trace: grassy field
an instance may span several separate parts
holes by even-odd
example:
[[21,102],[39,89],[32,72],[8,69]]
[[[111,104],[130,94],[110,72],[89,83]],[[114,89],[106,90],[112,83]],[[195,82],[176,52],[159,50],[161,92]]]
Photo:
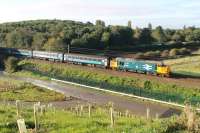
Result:
[[195,76],[199,76],[200,78],[200,56],[189,56],[191,57],[187,57],[175,59],[165,60],[164,63],[168,65],[170,65],[171,69],[174,73],[178,73],[188,75]]
[[169,83],[164,83],[157,81],[151,81],[145,80],[141,78],[140,79],[132,77],[125,77],[115,76],[108,74],[96,72],[91,71],[71,66],[72,65],[61,64],[57,65],[57,63],[50,62],[46,62],[35,60],[24,60],[19,63],[19,66],[24,70],[29,71],[27,72],[33,76],[35,75],[38,77],[42,75],[43,76],[53,77],[56,78],[88,85],[94,86],[107,89],[116,91],[121,92],[134,94],[140,96],[157,99],[159,100],[176,102],[177,103],[184,104],[185,101],[189,102],[193,105],[197,105],[199,103],[200,99],[200,90],[196,88],[187,88]]
[[[73,110],[69,111],[70,110],[60,110],[56,109],[55,111],[50,108],[47,108],[45,114],[39,114],[39,126],[40,128],[38,133],[96,133],[186,133],[186,127],[185,123],[186,119],[184,115],[180,116],[175,116],[171,118],[163,119],[148,119],[135,116],[130,117],[120,116],[114,115],[115,123],[113,128],[110,127],[110,115],[108,109],[104,108],[104,109],[98,107],[92,108],[91,112],[91,116],[89,119],[88,114],[87,108],[88,107],[84,108],[81,116],[77,115]],[[17,120],[15,107],[12,106],[0,105],[0,129],[1,133],[13,133],[18,131],[16,121]],[[31,107],[24,107],[21,112],[21,118],[25,119],[25,122],[28,129],[34,129],[34,125],[33,110]]]
[[43,102],[52,101],[61,101],[65,100],[65,96],[63,94],[59,93],[49,90],[35,86],[31,84],[26,83],[21,81],[14,80],[9,78],[7,78],[3,77],[5,78],[0,78],[0,100],[13,101],[17,100],[28,101],[39,101]]

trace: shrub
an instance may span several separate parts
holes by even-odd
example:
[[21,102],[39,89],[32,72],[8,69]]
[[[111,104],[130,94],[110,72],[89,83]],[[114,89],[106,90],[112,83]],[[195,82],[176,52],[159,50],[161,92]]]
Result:
[[151,81],[142,79],[138,79],[133,77],[115,76],[111,75],[107,73],[102,73],[91,71],[85,70],[81,68],[68,65],[64,64],[60,64],[54,63],[53,62],[47,63],[42,61],[30,60],[24,60],[19,63],[17,63],[21,66],[22,70],[32,71],[36,74],[40,74],[44,76],[52,77],[63,80],[70,81],[83,84],[106,89],[140,96],[152,98],[160,100],[167,101],[171,100],[172,102],[176,102],[182,104],[184,103],[185,99],[189,99],[188,100],[192,105],[196,105],[200,100],[200,97],[199,90],[194,88],[186,88],[169,83],[164,83],[157,81]]
[[147,52],[143,55],[146,57],[156,57],[160,56],[160,51],[149,51],[151,52]]
[[168,57],[169,55],[169,51],[168,50],[165,50],[161,53],[161,57]]
[[173,57],[178,55],[178,49],[171,49],[169,53],[169,56]]
[[17,67],[18,59],[14,57],[10,57],[4,62],[5,64],[5,71],[9,73],[12,73],[17,71]]
[[139,53],[135,54],[134,58],[136,59],[140,59],[144,57],[144,54],[142,53]]
[[144,84],[144,89],[150,90],[151,88],[152,90],[152,85],[151,81],[145,81]]
[[181,55],[186,55],[191,53],[191,51],[190,50],[185,48],[182,48],[178,50],[178,53]]

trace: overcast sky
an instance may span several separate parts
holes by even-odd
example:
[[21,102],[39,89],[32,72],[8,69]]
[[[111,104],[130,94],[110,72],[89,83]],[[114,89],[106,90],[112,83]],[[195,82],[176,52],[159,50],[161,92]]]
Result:
[[192,26],[194,25],[200,27],[200,0],[0,0],[0,23],[5,22],[25,20],[46,19],[55,19],[72,20],[76,20],[86,22],[88,21],[95,22],[96,19],[100,19],[105,21],[107,25],[110,24],[117,25],[126,25],[128,20],[132,21],[134,26],[138,26],[142,27],[146,26],[150,21],[153,26],[161,25],[165,27],[176,28],[184,27],[182,25]]

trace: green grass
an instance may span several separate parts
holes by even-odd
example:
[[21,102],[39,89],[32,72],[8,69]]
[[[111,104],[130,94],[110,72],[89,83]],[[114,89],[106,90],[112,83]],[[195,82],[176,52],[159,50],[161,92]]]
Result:
[[175,59],[172,59],[164,61],[165,64],[170,65],[171,69],[173,73],[183,74],[187,75],[192,76],[200,77],[200,56],[191,56],[187,57]]
[[159,100],[176,102],[177,103],[182,104],[186,101],[190,102],[193,105],[197,105],[200,101],[200,89],[196,88],[187,88],[169,83],[164,83],[157,81],[148,81],[143,79],[139,79],[132,77],[123,77],[110,75],[109,73],[103,73],[86,70],[80,68],[65,64],[59,64],[50,62],[46,62],[35,60],[24,60],[19,63],[19,65],[22,69],[37,75],[52,77],[60,79],[79,83],[98,87],[116,91],[121,92],[128,93],[140,96],[157,99]]
[[22,70],[23,71],[19,71],[12,74],[8,74],[10,75],[22,77],[33,78],[44,80],[50,80],[50,77],[44,76],[41,75],[30,71],[26,71]]
[[[106,109],[98,108],[96,109],[92,109],[92,113],[90,118],[88,117],[87,110],[83,110],[86,112],[82,116],[78,116],[73,113],[69,111],[65,111],[56,109],[55,113],[52,109],[48,109],[44,115],[39,115],[39,120],[40,128],[39,133],[96,133],[123,133],[121,132],[128,133],[174,133],[179,131],[183,133],[186,129],[184,125],[179,124],[179,117],[175,116],[171,118],[163,119],[154,119],[146,120],[145,118],[134,116],[133,118],[119,117],[115,117],[115,124],[113,128],[110,127],[110,120],[109,113],[104,111]],[[17,132],[16,118],[16,109],[12,106],[6,106],[0,105],[0,129],[1,133],[10,133]],[[22,110],[21,117],[25,119],[25,122],[28,129],[34,129],[33,109],[29,107],[24,107]]]
[[[52,101],[61,101],[65,100],[65,96],[63,94],[59,93],[49,90],[48,90],[44,88],[38,87],[28,83],[22,82],[8,78],[0,78],[0,83],[5,83],[1,85],[0,91],[1,89],[0,96],[0,100],[13,101],[17,100],[28,101],[32,101],[30,102],[37,101],[45,102]],[[11,85],[9,85],[9,89],[7,83],[12,83],[12,87]],[[3,88],[5,89],[2,89]]]
[[0,92],[6,90],[11,90],[24,84],[22,83],[24,82],[14,80],[10,80],[10,78],[0,77]]

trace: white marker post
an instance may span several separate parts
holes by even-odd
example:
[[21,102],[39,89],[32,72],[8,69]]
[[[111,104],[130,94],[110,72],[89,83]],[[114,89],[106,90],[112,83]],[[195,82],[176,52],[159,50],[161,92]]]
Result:
[[18,127],[19,131],[19,133],[27,133],[27,131],[24,119],[18,119],[17,122]]

